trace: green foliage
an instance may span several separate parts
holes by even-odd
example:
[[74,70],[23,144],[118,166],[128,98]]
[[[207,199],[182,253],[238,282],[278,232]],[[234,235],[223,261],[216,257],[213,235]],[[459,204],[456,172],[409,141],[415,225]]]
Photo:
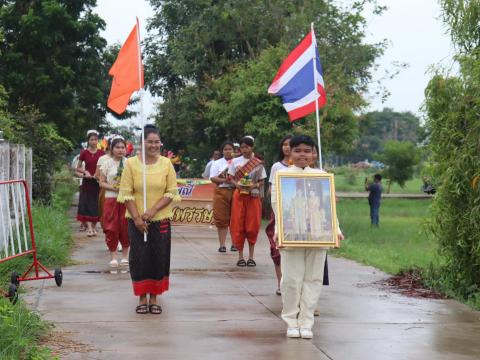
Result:
[[419,118],[410,112],[396,112],[389,108],[385,108],[381,111],[377,111],[366,113],[359,118],[359,138],[351,155],[349,155],[349,159],[354,162],[367,159],[375,159],[376,154],[382,152],[384,146],[387,141],[409,141],[415,144],[422,143],[425,139],[425,129],[421,126]]
[[462,299],[479,304],[480,292],[480,193],[473,180],[480,174],[479,148],[480,130],[480,74],[478,25],[480,18],[480,3],[476,1],[442,1],[444,18],[450,27],[453,39],[461,52],[457,57],[461,69],[458,76],[453,77],[437,73],[427,85],[425,109],[427,114],[427,127],[430,134],[429,145],[431,152],[431,172],[438,189],[432,209],[432,219],[429,225],[430,235],[438,241],[441,253],[446,259],[444,266],[437,270],[443,280],[436,285]]
[[[55,189],[53,197],[52,206],[47,206],[37,203],[33,204],[33,220],[39,260],[49,269],[68,263],[72,242],[67,211],[71,204],[72,197],[77,188],[67,176],[68,169],[55,175]],[[0,359],[7,359],[45,360],[55,358],[48,349],[38,345],[39,338],[49,329],[49,325],[41,320],[37,313],[28,310],[22,301],[13,306],[8,300],[0,298]],[[10,282],[10,272],[14,270],[18,272],[25,271],[32,261],[31,257],[20,257],[0,264],[0,283],[2,288]]]
[[441,0],[440,2],[444,10],[442,14],[444,20],[449,26],[452,39],[462,53],[469,54],[480,48],[480,2],[477,0]]
[[[68,263],[72,242],[67,211],[70,208],[73,195],[79,187],[71,182],[71,177],[65,182],[65,175],[55,175],[55,187],[52,198],[52,203],[48,206],[38,202],[33,202],[32,211],[34,230],[39,260],[45,265],[50,268],[59,266]],[[31,261],[31,257],[20,257],[0,264],[0,286],[6,285],[9,281],[11,271],[15,270],[19,272],[26,270]],[[65,174],[69,170],[65,169],[59,174]]]
[[0,338],[0,358],[7,360],[15,360],[19,359],[32,360],[45,360],[54,358],[48,349],[38,346],[37,343],[43,332],[49,329],[49,325],[41,320],[38,314],[27,309],[24,304],[20,303],[12,306],[7,299],[0,298],[0,332],[2,335]]
[[[268,96],[267,89],[281,62],[307,32],[312,21],[323,34],[318,38],[329,102],[322,112],[322,145],[325,151],[333,150],[339,153],[349,151],[356,136],[357,126],[354,113],[365,105],[361,94],[367,89],[374,61],[383,51],[383,44],[365,44],[366,21],[362,13],[371,1],[356,2],[351,9],[343,10],[329,1],[319,0],[307,1],[276,0],[267,2],[259,0],[236,2],[223,0],[216,2],[183,0],[169,1],[151,0],[155,13],[149,25],[152,34],[146,42],[148,83],[151,91],[164,98],[155,120],[159,127],[169,137],[163,139],[169,149],[187,148],[192,157],[207,159],[211,151],[227,138],[237,140],[245,134],[250,134],[257,138],[257,151],[271,161],[279,140],[288,132],[315,135],[314,115],[291,126],[278,98]],[[375,7],[375,12],[381,12],[381,8]]]
[[21,107],[19,111],[3,121],[2,127],[5,132],[5,139],[15,143],[20,143],[32,148],[33,168],[33,184],[32,188],[33,198],[49,203],[52,192],[52,174],[60,169],[64,161],[66,155],[72,148],[72,144],[66,139],[60,136],[55,125],[51,123],[43,123],[44,117],[38,110],[31,107]]
[[410,142],[394,141],[389,141],[385,143],[383,153],[379,154],[378,157],[386,166],[383,175],[388,178],[392,182],[396,182],[402,187],[404,187],[406,181],[412,178],[414,173],[414,168],[419,162],[419,153],[415,145]]
[[105,83],[108,79],[107,72],[102,61],[102,52],[107,43],[99,34],[105,27],[104,21],[91,10],[96,6],[96,0],[62,1],[58,0],[19,1],[4,0],[0,8],[0,26],[3,30],[3,39],[0,43],[0,81],[5,87],[10,96],[9,107],[10,112],[15,113],[24,106],[33,106],[46,116],[40,122],[56,124],[61,136],[77,141],[84,138],[84,130],[101,125],[105,115]]

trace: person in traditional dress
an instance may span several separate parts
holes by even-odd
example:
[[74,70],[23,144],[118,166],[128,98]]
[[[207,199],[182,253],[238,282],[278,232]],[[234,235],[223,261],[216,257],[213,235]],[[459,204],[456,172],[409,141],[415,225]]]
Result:
[[[295,248],[281,248],[281,267],[282,273],[281,288],[283,307],[281,316],[287,325],[286,337],[310,339],[313,337],[314,312],[317,305],[322,287],[324,266],[326,250],[322,248]],[[292,166],[280,172],[283,173],[323,173],[322,169],[314,169],[309,166],[311,162],[314,143],[311,137],[304,135],[292,137],[290,142]],[[276,204],[276,193],[278,186],[275,180],[272,189],[272,203]],[[339,240],[343,240],[343,233],[337,228]],[[275,230],[275,240],[278,236],[278,226]]]
[[82,178],[82,183],[80,190],[77,216],[77,220],[87,224],[87,236],[91,237],[97,235],[96,224],[99,220],[99,211],[98,207],[99,191],[99,186],[97,181],[94,177],[98,160],[105,153],[97,148],[99,133],[95,130],[89,130],[87,133],[87,148],[81,151],[80,154],[76,170],[76,174]]
[[[110,147],[113,136],[107,136],[107,137],[103,139],[106,141],[105,148],[105,154],[100,157],[97,162],[96,171],[94,176],[100,184],[100,178],[101,172],[100,170],[104,163],[110,159],[111,159],[111,154]],[[104,206],[105,196],[105,192],[106,190],[100,186],[99,197],[99,210],[100,224],[102,224],[103,206]]]
[[[116,201],[118,195],[121,176],[126,162],[126,143],[123,137],[116,136],[110,139],[110,157],[104,161],[100,169],[100,187],[105,190],[104,211],[102,219],[102,226],[105,237],[106,244],[110,252],[111,259],[108,265],[113,268],[120,266],[128,266],[129,241],[128,236],[128,223],[125,217],[126,209],[125,205]],[[117,248],[120,243],[122,246],[122,258],[119,263],[117,259]]]
[[[270,246],[270,252],[272,260],[274,264],[277,281],[277,287],[276,294],[280,296],[281,294],[280,287],[281,273],[280,260],[281,262],[280,253],[276,243],[273,238],[274,236],[275,222],[275,218],[274,211],[272,211],[270,221],[265,230],[267,236],[269,240]],[[292,137],[292,135],[287,135],[280,141],[279,148],[279,153],[277,157],[277,162],[273,164],[270,173],[269,182],[270,186],[269,191],[271,195],[271,186],[278,170],[286,169],[289,165],[290,149],[290,140]]]
[[[226,251],[226,240],[230,223],[233,192],[235,188],[228,180],[227,177],[228,168],[232,161],[234,147],[232,141],[227,141],[222,144],[221,149],[223,157],[213,162],[210,169],[209,177],[212,182],[217,185],[214,195],[213,204],[213,212],[214,222],[218,232],[219,244],[218,252],[225,253]],[[229,251],[237,251],[236,247],[232,244]]]
[[[139,297],[139,303],[136,309],[136,313],[143,314],[149,312],[153,314],[160,314],[162,310],[161,306],[157,304],[157,296],[169,289],[170,260],[171,248],[171,235],[172,201],[180,201],[175,170],[170,160],[160,155],[161,142],[158,130],[154,127],[150,126],[144,128],[145,149],[145,153],[127,159],[122,175],[117,201],[125,203],[127,208],[128,230],[130,245],[130,251],[129,262],[134,294]],[[144,202],[143,191],[144,187],[142,158],[144,158],[146,166],[146,209],[144,209]],[[143,234],[147,234],[145,241]]]
[[[229,166],[228,175],[229,182],[236,187],[233,195],[231,216],[230,223],[230,231],[233,244],[237,248],[239,253],[237,266],[256,266],[254,259],[254,250],[261,224],[262,206],[262,199],[264,192],[264,180],[267,176],[263,165],[263,161],[257,158],[253,152],[254,142],[252,136],[246,136],[240,140],[240,145],[242,156],[235,158]],[[244,258],[244,245],[246,239],[249,245],[249,254],[247,262]]]

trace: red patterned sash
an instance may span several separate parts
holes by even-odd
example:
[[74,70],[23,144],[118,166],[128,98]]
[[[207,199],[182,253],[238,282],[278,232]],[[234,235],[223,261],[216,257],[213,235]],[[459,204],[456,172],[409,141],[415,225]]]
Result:
[[263,161],[255,157],[251,158],[246,164],[241,167],[237,169],[235,174],[234,179],[236,182],[243,178],[245,173],[246,173],[250,174],[256,167],[262,165]]

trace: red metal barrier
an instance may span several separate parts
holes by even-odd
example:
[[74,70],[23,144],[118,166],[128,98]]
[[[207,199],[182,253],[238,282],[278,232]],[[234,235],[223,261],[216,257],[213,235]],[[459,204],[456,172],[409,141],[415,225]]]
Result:
[[[31,210],[31,203],[30,201],[27,182],[23,180],[0,181],[0,263],[31,254],[33,256],[33,260],[29,267],[21,276],[15,271],[11,273],[11,284],[9,290],[9,295],[12,300],[16,300],[16,290],[21,281],[26,281],[48,279],[55,279],[57,285],[61,286],[63,278],[61,269],[57,268],[53,274],[38,260]],[[28,233],[26,224],[28,221]]]

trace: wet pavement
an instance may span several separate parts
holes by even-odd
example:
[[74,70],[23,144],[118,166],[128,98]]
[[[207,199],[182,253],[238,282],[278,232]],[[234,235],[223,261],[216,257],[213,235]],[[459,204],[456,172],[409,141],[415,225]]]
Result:
[[275,294],[276,283],[267,240],[262,232],[256,248],[257,268],[239,268],[235,266],[237,253],[218,254],[215,229],[175,226],[172,239],[171,289],[158,299],[164,310],[162,315],[137,315],[134,311],[137,300],[133,295],[128,272],[110,273],[108,266],[109,256],[100,233],[96,238],[88,238],[82,233],[78,233],[74,255],[77,265],[64,269],[64,285],[58,289],[53,280],[39,281],[24,285],[31,289],[25,299],[48,320],[55,323],[57,331],[65,331],[68,337],[85,347],[73,346],[62,359],[122,359],[141,358],[164,359],[313,359],[382,359],[437,359],[480,359],[480,314],[455,301],[408,298],[380,288],[374,283],[388,276],[374,268],[361,265],[345,259],[329,257],[330,279],[331,285],[324,288],[319,305],[321,315],[316,320],[313,340],[289,339],[285,337],[285,325],[280,318],[281,298]]

